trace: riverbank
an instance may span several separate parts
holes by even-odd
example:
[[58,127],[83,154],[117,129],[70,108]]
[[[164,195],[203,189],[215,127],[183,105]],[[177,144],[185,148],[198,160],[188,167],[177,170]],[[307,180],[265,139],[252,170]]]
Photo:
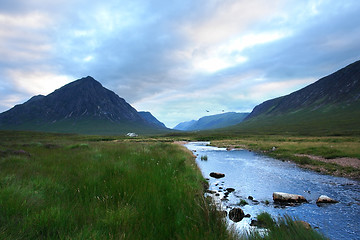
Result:
[[230,149],[245,149],[258,152],[284,161],[291,161],[296,163],[300,167],[313,170],[325,174],[350,178],[360,180],[360,138],[356,137],[299,137],[287,136],[269,135],[267,136],[247,136],[239,138],[216,140],[211,140],[211,145],[219,147],[224,147]]

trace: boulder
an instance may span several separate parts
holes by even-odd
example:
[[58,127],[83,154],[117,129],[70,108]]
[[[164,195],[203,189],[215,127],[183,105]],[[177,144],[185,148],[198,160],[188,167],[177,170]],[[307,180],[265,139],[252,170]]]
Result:
[[225,177],[225,174],[222,173],[212,172],[210,173],[210,177],[216,178],[219,179],[217,178],[221,178]]
[[286,203],[293,202],[291,203],[296,203],[307,202],[307,200],[303,196],[295,194],[284,193],[280,192],[274,192],[273,194],[273,198],[274,202]]
[[245,216],[245,215],[242,209],[240,208],[234,208],[230,210],[229,214],[229,218],[234,222],[238,222],[242,220]]
[[316,203],[337,203],[339,202],[325,195],[321,195],[317,200]]
[[226,188],[226,191],[230,193],[235,191],[235,189],[233,188]]

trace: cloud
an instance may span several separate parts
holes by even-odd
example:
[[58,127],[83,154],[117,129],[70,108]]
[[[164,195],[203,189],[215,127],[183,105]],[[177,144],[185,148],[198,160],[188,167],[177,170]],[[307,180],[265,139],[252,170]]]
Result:
[[197,1],[185,0],[164,1],[124,0],[95,1],[75,0],[15,0],[0,2],[0,76],[1,110],[6,110],[10,104],[20,103],[33,95],[49,93],[67,82],[89,75],[100,81],[106,87],[114,91],[139,110],[150,111],[169,126],[173,126],[182,121],[200,118],[206,114],[205,108],[215,114],[225,111],[249,111],[256,105],[270,98],[290,93],[360,58],[360,14],[360,3],[356,0],[341,1],[331,0],[308,0],[304,1],[286,0],[267,1],[263,0],[201,0]]
[[13,83],[16,89],[19,91],[31,94],[32,95],[37,95],[39,94],[46,95],[50,93],[68,83],[74,80],[67,76],[58,75],[54,74],[50,71],[49,72],[37,71],[32,71],[28,72],[24,71],[14,71],[9,71],[8,74],[11,79],[14,79]]
[[246,31],[260,21],[267,20],[275,15],[284,1],[279,0],[273,1],[269,5],[269,2],[265,0],[255,0],[251,1],[239,0],[236,1],[232,0],[225,0],[219,1],[209,1],[209,3],[204,5],[204,9],[201,15],[201,19],[195,19],[195,24],[193,19],[181,26],[183,32],[186,36],[195,46],[200,45],[208,46],[221,43],[237,36],[238,34]]
[[2,57],[0,61],[1,65],[15,65],[20,62],[30,64],[46,59],[52,47],[49,43],[48,38],[44,32],[51,23],[51,19],[47,15],[35,12],[34,12],[23,15],[16,15],[0,14],[0,53]]

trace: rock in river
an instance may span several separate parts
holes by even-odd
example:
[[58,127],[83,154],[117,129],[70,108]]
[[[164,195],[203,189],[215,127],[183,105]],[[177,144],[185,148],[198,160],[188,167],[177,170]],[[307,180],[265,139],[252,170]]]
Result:
[[234,208],[232,209],[231,209],[229,213],[229,217],[232,221],[237,222],[241,221],[245,216],[245,215],[242,209],[240,208]]
[[337,203],[339,202],[325,195],[321,195],[317,200],[316,203]]
[[285,202],[285,203],[289,202],[298,203],[303,202],[307,202],[307,200],[303,196],[295,194],[284,193],[280,192],[274,192],[273,194],[273,198],[274,202]]
[[225,177],[225,174],[222,173],[212,172],[210,174],[211,177],[215,178],[219,179],[217,178],[221,178]]
[[230,193],[235,191],[235,189],[230,187],[225,189],[227,190],[226,191]]

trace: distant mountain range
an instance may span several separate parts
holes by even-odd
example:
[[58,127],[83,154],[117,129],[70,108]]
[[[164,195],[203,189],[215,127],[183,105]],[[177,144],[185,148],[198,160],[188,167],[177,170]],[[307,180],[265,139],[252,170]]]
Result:
[[[330,75],[323,78],[304,88],[285,96],[266,101],[255,107],[251,113],[227,113],[210,116],[178,124],[174,129],[189,131],[207,130],[221,128],[221,134],[242,134],[246,133],[269,134],[324,135],[343,135],[360,134],[360,61],[357,61]],[[46,96],[40,95],[34,96],[26,102],[0,114],[0,129],[11,130],[27,130],[91,134],[122,134],[130,132],[145,134],[165,133],[170,131],[149,112],[138,112],[128,103],[113,92],[103,87],[98,81],[88,76],[68,84]]]
[[320,79],[304,88],[285,96],[266,101],[254,108],[245,121],[238,125],[227,130],[232,132],[262,132],[273,133],[277,132],[303,134],[333,134],[337,135],[360,134],[360,61],[357,61],[332,74]]
[[96,80],[89,76],[70,83],[56,90],[52,93],[46,96],[39,95],[33,97],[23,104],[17,105],[11,109],[0,114],[0,129],[25,130],[29,130],[94,134],[122,134],[130,131],[140,133],[157,133],[167,131],[167,128],[148,112],[138,112],[128,103],[113,92],[105,88]]
[[241,122],[247,117],[249,113],[244,113],[228,112],[226,113],[208,116],[203,117],[198,120],[194,120],[185,122],[183,122],[174,127],[175,130],[190,131],[206,130],[227,127],[233,125],[235,125]]

